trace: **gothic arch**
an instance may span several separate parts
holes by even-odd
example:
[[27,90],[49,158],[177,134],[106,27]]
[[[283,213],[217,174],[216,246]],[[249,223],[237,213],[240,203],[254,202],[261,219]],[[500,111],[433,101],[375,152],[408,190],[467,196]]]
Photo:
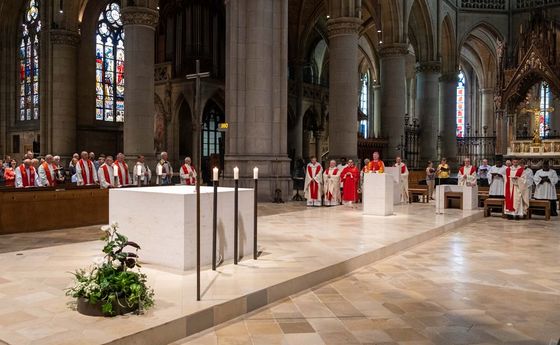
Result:
[[474,25],[461,40],[460,48],[461,60],[467,60],[475,70],[480,82],[481,88],[494,88],[497,81],[497,64],[498,64],[496,52],[498,45],[498,41],[503,39],[499,31],[489,24],[485,22],[481,22]]
[[456,73],[458,65],[457,57],[458,49],[457,51],[456,31],[455,26],[450,16],[447,14],[444,18],[442,23],[441,44],[442,68],[442,73],[445,74]]
[[435,37],[428,4],[423,0],[415,0],[412,5],[408,21],[408,32],[411,44],[413,45],[416,55],[418,61],[434,61],[436,57],[435,41],[434,37]]
[[404,27],[402,23],[404,16],[404,9],[402,6],[402,2],[393,0],[380,0],[382,33],[381,34],[382,40],[384,44],[395,43],[406,43]]

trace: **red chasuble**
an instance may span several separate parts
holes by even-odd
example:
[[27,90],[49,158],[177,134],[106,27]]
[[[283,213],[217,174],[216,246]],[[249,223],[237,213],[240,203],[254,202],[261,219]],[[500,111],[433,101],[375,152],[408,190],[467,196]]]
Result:
[[351,167],[347,166],[342,172],[341,175],[341,179],[343,183],[343,191],[342,200],[347,201],[356,202],[358,199],[358,188],[360,173],[356,166]]

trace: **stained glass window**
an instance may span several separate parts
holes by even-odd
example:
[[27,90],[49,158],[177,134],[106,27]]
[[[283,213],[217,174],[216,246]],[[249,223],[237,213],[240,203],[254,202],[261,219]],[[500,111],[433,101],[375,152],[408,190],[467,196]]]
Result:
[[[362,113],[369,117],[369,72],[362,75],[361,81],[360,104],[360,109]],[[364,120],[361,120],[359,124],[359,131],[365,139],[367,138],[368,128],[368,119]]]
[[539,131],[541,137],[548,137],[550,133],[550,111],[552,110],[550,105],[551,101],[551,93],[550,88],[548,84],[543,82],[540,89],[540,110],[541,108],[540,119]]
[[20,81],[19,106],[19,121],[37,120],[39,117],[39,59],[39,36],[41,28],[41,22],[39,18],[39,0],[30,0],[24,13],[22,23],[21,41],[19,51],[19,77]]
[[465,76],[462,70],[461,70],[458,75],[457,93],[456,118],[456,137],[464,137],[465,129]]
[[119,1],[114,1],[109,3],[101,13],[98,20],[96,39],[96,120],[112,122],[124,122],[124,32],[121,18]]

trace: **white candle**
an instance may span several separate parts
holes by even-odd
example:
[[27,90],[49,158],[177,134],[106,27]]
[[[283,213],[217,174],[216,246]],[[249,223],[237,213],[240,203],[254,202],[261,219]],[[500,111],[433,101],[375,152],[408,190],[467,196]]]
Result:
[[218,181],[219,179],[219,169],[216,167],[214,167],[213,170],[213,181]]
[[138,176],[142,176],[142,167],[141,165],[137,165],[136,168],[136,175]]
[[259,171],[258,167],[254,167],[253,171],[254,179],[257,180],[258,178],[258,171]]
[[234,180],[239,180],[239,169],[238,167],[234,167],[233,171],[234,173]]
[[161,164],[158,164],[157,167],[157,175],[160,176],[163,174],[163,168]]

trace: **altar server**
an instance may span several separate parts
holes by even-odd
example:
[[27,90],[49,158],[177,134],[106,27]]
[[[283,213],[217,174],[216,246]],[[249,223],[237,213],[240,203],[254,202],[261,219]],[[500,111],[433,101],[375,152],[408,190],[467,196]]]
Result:
[[501,160],[496,161],[496,165],[491,167],[488,171],[487,178],[489,186],[489,197],[494,198],[504,198],[504,183],[506,175],[506,167],[504,167]]
[[341,179],[343,183],[343,190],[342,199],[344,205],[351,205],[358,201],[358,187],[359,183],[360,173],[359,169],[355,166],[352,160],[348,160],[348,165],[341,173]]
[[531,167],[530,163],[527,163],[523,160],[521,160],[520,163],[524,168],[525,180],[526,180],[527,188],[525,192],[527,195],[527,199],[531,199],[533,195],[533,188],[534,182],[533,177],[534,179],[534,173]]
[[557,173],[554,169],[550,169],[550,165],[548,161],[543,162],[543,168],[536,172],[533,179],[536,187],[535,188],[534,198],[541,200],[549,200],[551,208],[551,216],[558,216],[557,209],[557,198],[556,185],[559,179]]
[[[149,167],[145,162],[145,158],[143,155],[139,155],[133,172],[133,181],[134,185],[140,185],[145,186],[150,184],[152,176],[152,173]],[[138,179],[141,179],[139,184]]]
[[482,180],[487,180],[489,171],[491,168],[492,167],[488,165],[488,161],[487,159],[483,159],[482,163],[478,168],[478,177]]
[[168,161],[168,156],[167,152],[162,152],[160,155],[160,160],[156,166],[156,185],[172,185],[173,170],[171,165]]
[[45,161],[40,165],[38,169],[38,173],[40,180],[41,185],[47,187],[51,186],[55,186],[57,182],[57,177],[56,172],[57,168],[54,163],[54,157],[49,154],[45,156]]
[[506,177],[504,193],[505,195],[505,213],[509,219],[514,219],[518,220],[525,215],[528,208],[529,203],[526,192],[527,188],[526,179],[526,174],[524,174],[524,168],[519,165],[519,161],[516,159],[512,159],[512,166],[507,168],[506,169]]
[[384,173],[385,166],[383,162],[380,158],[380,156],[378,152],[374,152],[372,158],[373,159],[369,162],[368,167],[369,172],[374,173]]
[[307,206],[321,206],[322,186],[323,182],[322,180],[323,170],[321,165],[317,161],[317,157],[312,157],[310,162],[306,167],[305,188],[304,186],[305,197],[307,200]]
[[88,152],[84,151],[81,154],[81,159],[77,162],[76,167],[76,178],[78,186],[91,185],[97,184],[98,180],[97,171],[95,171],[93,162],[89,158]]
[[395,161],[396,161],[394,167],[398,168],[399,170],[400,181],[401,187],[401,202],[408,203],[409,201],[408,186],[408,182],[409,172],[406,165],[402,162],[401,156],[397,156]]
[[324,187],[324,206],[335,206],[340,204],[340,172],[341,172],[338,168],[335,160],[331,160],[330,163],[329,168],[326,169],[323,175]]
[[111,188],[115,187],[114,167],[113,162],[113,156],[107,156],[103,164],[99,167],[98,172],[99,181],[101,189]]
[[195,169],[192,165],[192,161],[190,157],[186,157],[182,166],[180,170],[180,180],[181,184],[193,186],[196,185],[197,173]]
[[472,166],[469,158],[464,158],[464,165],[459,169],[458,176],[458,186],[467,186],[471,187],[477,185],[477,178],[476,171],[477,171],[476,167]]
[[125,160],[125,155],[122,153],[117,153],[117,162],[114,162],[113,167],[116,173],[116,186],[119,187],[131,185],[131,181],[128,166]]
[[31,159],[27,158],[23,162],[20,166],[15,169],[15,179],[16,183],[15,184],[16,188],[21,188],[38,187],[40,186],[39,181],[37,177],[37,172],[33,166]]

